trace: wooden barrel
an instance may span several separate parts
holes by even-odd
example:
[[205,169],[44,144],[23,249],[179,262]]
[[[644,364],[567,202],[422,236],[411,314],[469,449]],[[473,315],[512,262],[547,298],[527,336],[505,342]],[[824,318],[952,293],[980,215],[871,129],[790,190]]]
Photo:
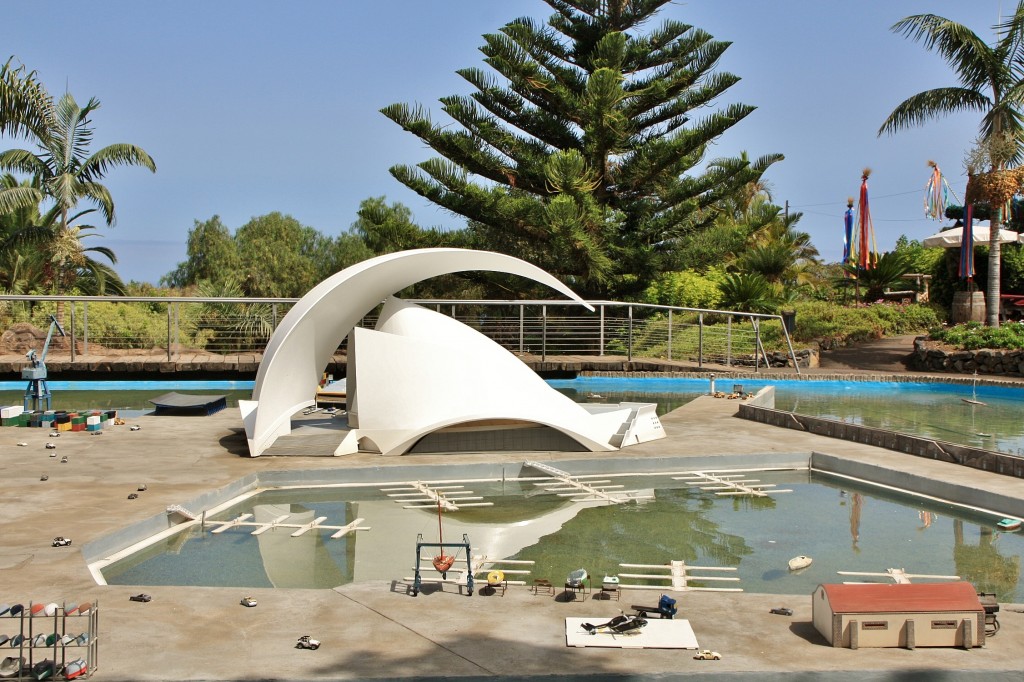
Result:
[[965,291],[955,291],[952,307],[952,323],[962,323],[970,321],[980,322],[984,323],[986,319],[986,309],[984,292],[980,291],[969,292]]

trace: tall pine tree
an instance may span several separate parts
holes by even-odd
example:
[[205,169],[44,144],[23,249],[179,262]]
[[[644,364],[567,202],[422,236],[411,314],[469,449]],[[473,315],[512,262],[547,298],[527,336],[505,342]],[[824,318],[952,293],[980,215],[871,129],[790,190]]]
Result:
[[520,256],[561,277],[587,296],[631,296],[662,269],[673,267],[673,252],[681,237],[712,224],[716,202],[756,180],[782,155],[772,155],[751,162],[744,158],[723,159],[704,165],[707,147],[755,109],[742,103],[709,108],[739,77],[714,70],[729,42],[716,41],[705,31],[670,19],[646,34],[640,28],[671,0],[544,0],[557,12],[544,24],[523,17],[484,37],[484,62],[501,77],[476,67],[457,72],[477,90],[470,95],[441,98],[442,109],[458,126],[434,122],[422,106],[393,104],[381,111],[441,155],[414,166],[394,166],[390,172],[406,186],[453,213],[466,217],[474,245]]

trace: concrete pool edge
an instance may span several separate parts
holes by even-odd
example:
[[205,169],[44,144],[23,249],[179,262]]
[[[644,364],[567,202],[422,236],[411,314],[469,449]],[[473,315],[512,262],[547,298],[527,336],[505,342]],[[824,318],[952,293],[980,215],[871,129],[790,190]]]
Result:
[[[197,516],[217,511],[255,492],[288,487],[306,488],[335,485],[373,485],[415,481],[435,482],[457,480],[519,478],[526,467],[527,454],[521,462],[467,463],[390,465],[385,467],[359,467],[328,469],[272,470],[248,474],[228,484],[177,504]],[[650,473],[730,468],[785,469],[807,470],[809,465],[809,453],[770,453],[772,454],[710,455],[701,458],[687,457],[667,457],[632,459],[625,458],[553,460],[559,467],[581,476],[601,474]],[[173,522],[171,512],[165,511],[83,544],[80,550],[95,579],[98,573],[92,567],[108,565],[120,557],[138,550],[170,534],[186,530],[199,521]],[[723,468],[723,459],[729,465]]]
[[[262,491],[295,487],[302,488],[391,484],[406,481],[443,482],[451,481],[520,479],[532,477],[525,462],[426,464],[310,470],[274,470],[249,474],[231,483],[183,502],[180,506],[193,512],[198,518],[175,523],[170,509],[87,543],[80,550],[94,580],[99,584],[106,584],[102,572],[104,568],[161,540],[198,524],[206,514],[214,514]],[[575,476],[645,474],[670,474],[697,471],[786,470],[817,472],[910,496],[948,504],[996,518],[1004,516],[1024,517],[1024,499],[958,484],[935,480],[927,476],[820,452],[786,453],[715,455],[701,457],[673,457],[558,460],[557,465]]]

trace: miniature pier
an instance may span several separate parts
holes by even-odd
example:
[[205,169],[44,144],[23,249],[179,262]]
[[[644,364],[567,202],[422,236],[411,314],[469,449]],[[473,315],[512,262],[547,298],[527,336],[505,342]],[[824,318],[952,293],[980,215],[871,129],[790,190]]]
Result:
[[[723,592],[743,592],[742,588],[712,587],[699,587],[690,585],[690,581],[707,582],[739,582],[740,578],[729,576],[716,576],[702,575],[704,571],[735,572],[736,567],[719,567],[691,566],[680,560],[672,560],[669,564],[657,565],[622,563],[618,565],[623,568],[647,569],[657,571],[668,571],[657,573],[618,573],[619,578],[625,578],[658,581],[660,584],[630,584],[620,583],[619,588],[626,588],[665,591],[700,591]],[[693,571],[701,572],[694,576]]]
[[774,484],[763,484],[757,479],[744,478],[744,474],[725,474],[710,472],[695,471],[683,476],[674,476],[673,479],[692,483],[702,490],[712,491],[718,496],[742,496],[767,497],[772,494],[793,492],[791,489],[777,489]]
[[370,527],[360,525],[365,519],[359,518],[344,526],[322,524],[328,517],[317,517],[311,522],[300,524],[288,523],[284,522],[292,515],[288,514],[280,516],[269,522],[249,521],[254,515],[247,512],[230,521],[211,522],[218,526],[211,531],[212,534],[219,534],[236,527],[255,527],[250,535],[260,535],[268,531],[278,528],[290,528],[295,530],[291,533],[291,537],[299,537],[312,530],[335,530],[330,538],[337,539],[356,531],[368,531]]
[[[837,575],[850,576],[875,577],[889,578],[896,584],[911,584],[911,579],[950,580],[961,580],[961,576],[951,575],[916,574],[908,573],[903,568],[889,568],[884,572],[837,571]],[[864,581],[844,581],[844,584],[860,584]]]
[[462,507],[493,506],[493,502],[480,502],[484,497],[474,495],[472,491],[467,490],[461,485],[433,486],[418,481],[408,483],[400,487],[380,489],[397,502],[403,503],[403,508],[413,509],[420,508],[434,508],[439,507],[445,511],[457,511]]
[[571,497],[573,502],[596,501],[603,501],[612,504],[620,504],[635,500],[654,499],[652,494],[644,494],[636,490],[620,490],[625,487],[621,485],[611,485],[609,479],[583,482],[580,477],[575,477],[567,472],[546,464],[534,461],[527,461],[524,465],[543,472],[556,480],[549,482],[542,482],[535,484],[547,492],[551,492],[563,497]]

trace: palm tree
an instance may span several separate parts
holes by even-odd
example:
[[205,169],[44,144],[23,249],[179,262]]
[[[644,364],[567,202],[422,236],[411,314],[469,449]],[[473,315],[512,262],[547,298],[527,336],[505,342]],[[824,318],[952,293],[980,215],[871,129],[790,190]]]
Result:
[[[83,248],[80,242],[82,237],[92,234],[90,226],[73,226],[73,222],[84,214],[99,210],[108,226],[115,224],[115,206],[109,191],[100,181],[109,169],[118,166],[141,166],[155,172],[155,162],[142,148],[126,143],[112,144],[90,154],[93,132],[90,116],[101,104],[93,97],[83,107],[67,92],[55,103],[48,95],[34,100],[37,107],[36,118],[21,116],[28,121],[15,130],[31,136],[37,147],[36,152],[23,149],[11,149],[0,153],[0,170],[29,174],[33,179],[32,184],[54,203],[37,227],[50,232],[47,250],[49,281],[55,293],[65,291],[76,281],[91,288],[115,290],[124,288],[112,269],[87,257],[84,252],[97,251],[116,264],[114,253],[105,247]],[[95,208],[72,214],[73,209],[83,200],[93,204]],[[63,317],[63,306],[58,304],[58,320]]]
[[[1024,96],[1024,0],[1020,0],[1012,17],[994,27],[998,39],[993,46],[988,44],[967,27],[937,15],[927,14],[909,16],[893,25],[892,30],[922,43],[929,50],[935,49],[953,69],[959,80],[959,85],[928,90],[912,96],[897,106],[878,130],[879,135],[917,126],[947,114],[963,111],[975,111],[982,114],[980,129],[982,142],[1010,136],[1014,143],[1013,152],[1006,161],[998,160],[991,170],[998,171],[1004,168],[1004,163],[1019,164],[1024,158],[1024,122],[1020,109]],[[991,231],[988,280],[986,289],[988,326],[998,326],[1000,263],[1000,247],[997,228]],[[1001,207],[994,207],[993,227],[999,226],[1002,216]]]
[[[14,137],[23,136],[31,137],[36,133],[45,130],[45,123],[52,110],[52,102],[42,85],[37,81],[35,72],[26,72],[24,65],[15,67],[13,57],[0,66],[0,134]],[[0,215],[37,205],[43,198],[37,187],[6,182],[0,189]]]
[[[86,237],[95,236],[95,227],[78,223],[80,219],[96,209],[87,209],[69,217],[69,222],[75,224],[66,229],[60,229],[58,221],[60,208],[55,205],[42,215],[37,204],[24,206],[8,213],[0,212],[0,288],[13,293],[24,293],[49,289],[55,291],[68,291],[73,287],[79,293],[86,295],[126,295],[126,287],[112,267],[117,261],[116,255],[108,247],[84,247],[83,242]],[[10,173],[0,177],[0,193],[18,186],[27,187],[38,186],[35,180],[19,183]],[[111,265],[93,259],[90,254],[102,255]]]

